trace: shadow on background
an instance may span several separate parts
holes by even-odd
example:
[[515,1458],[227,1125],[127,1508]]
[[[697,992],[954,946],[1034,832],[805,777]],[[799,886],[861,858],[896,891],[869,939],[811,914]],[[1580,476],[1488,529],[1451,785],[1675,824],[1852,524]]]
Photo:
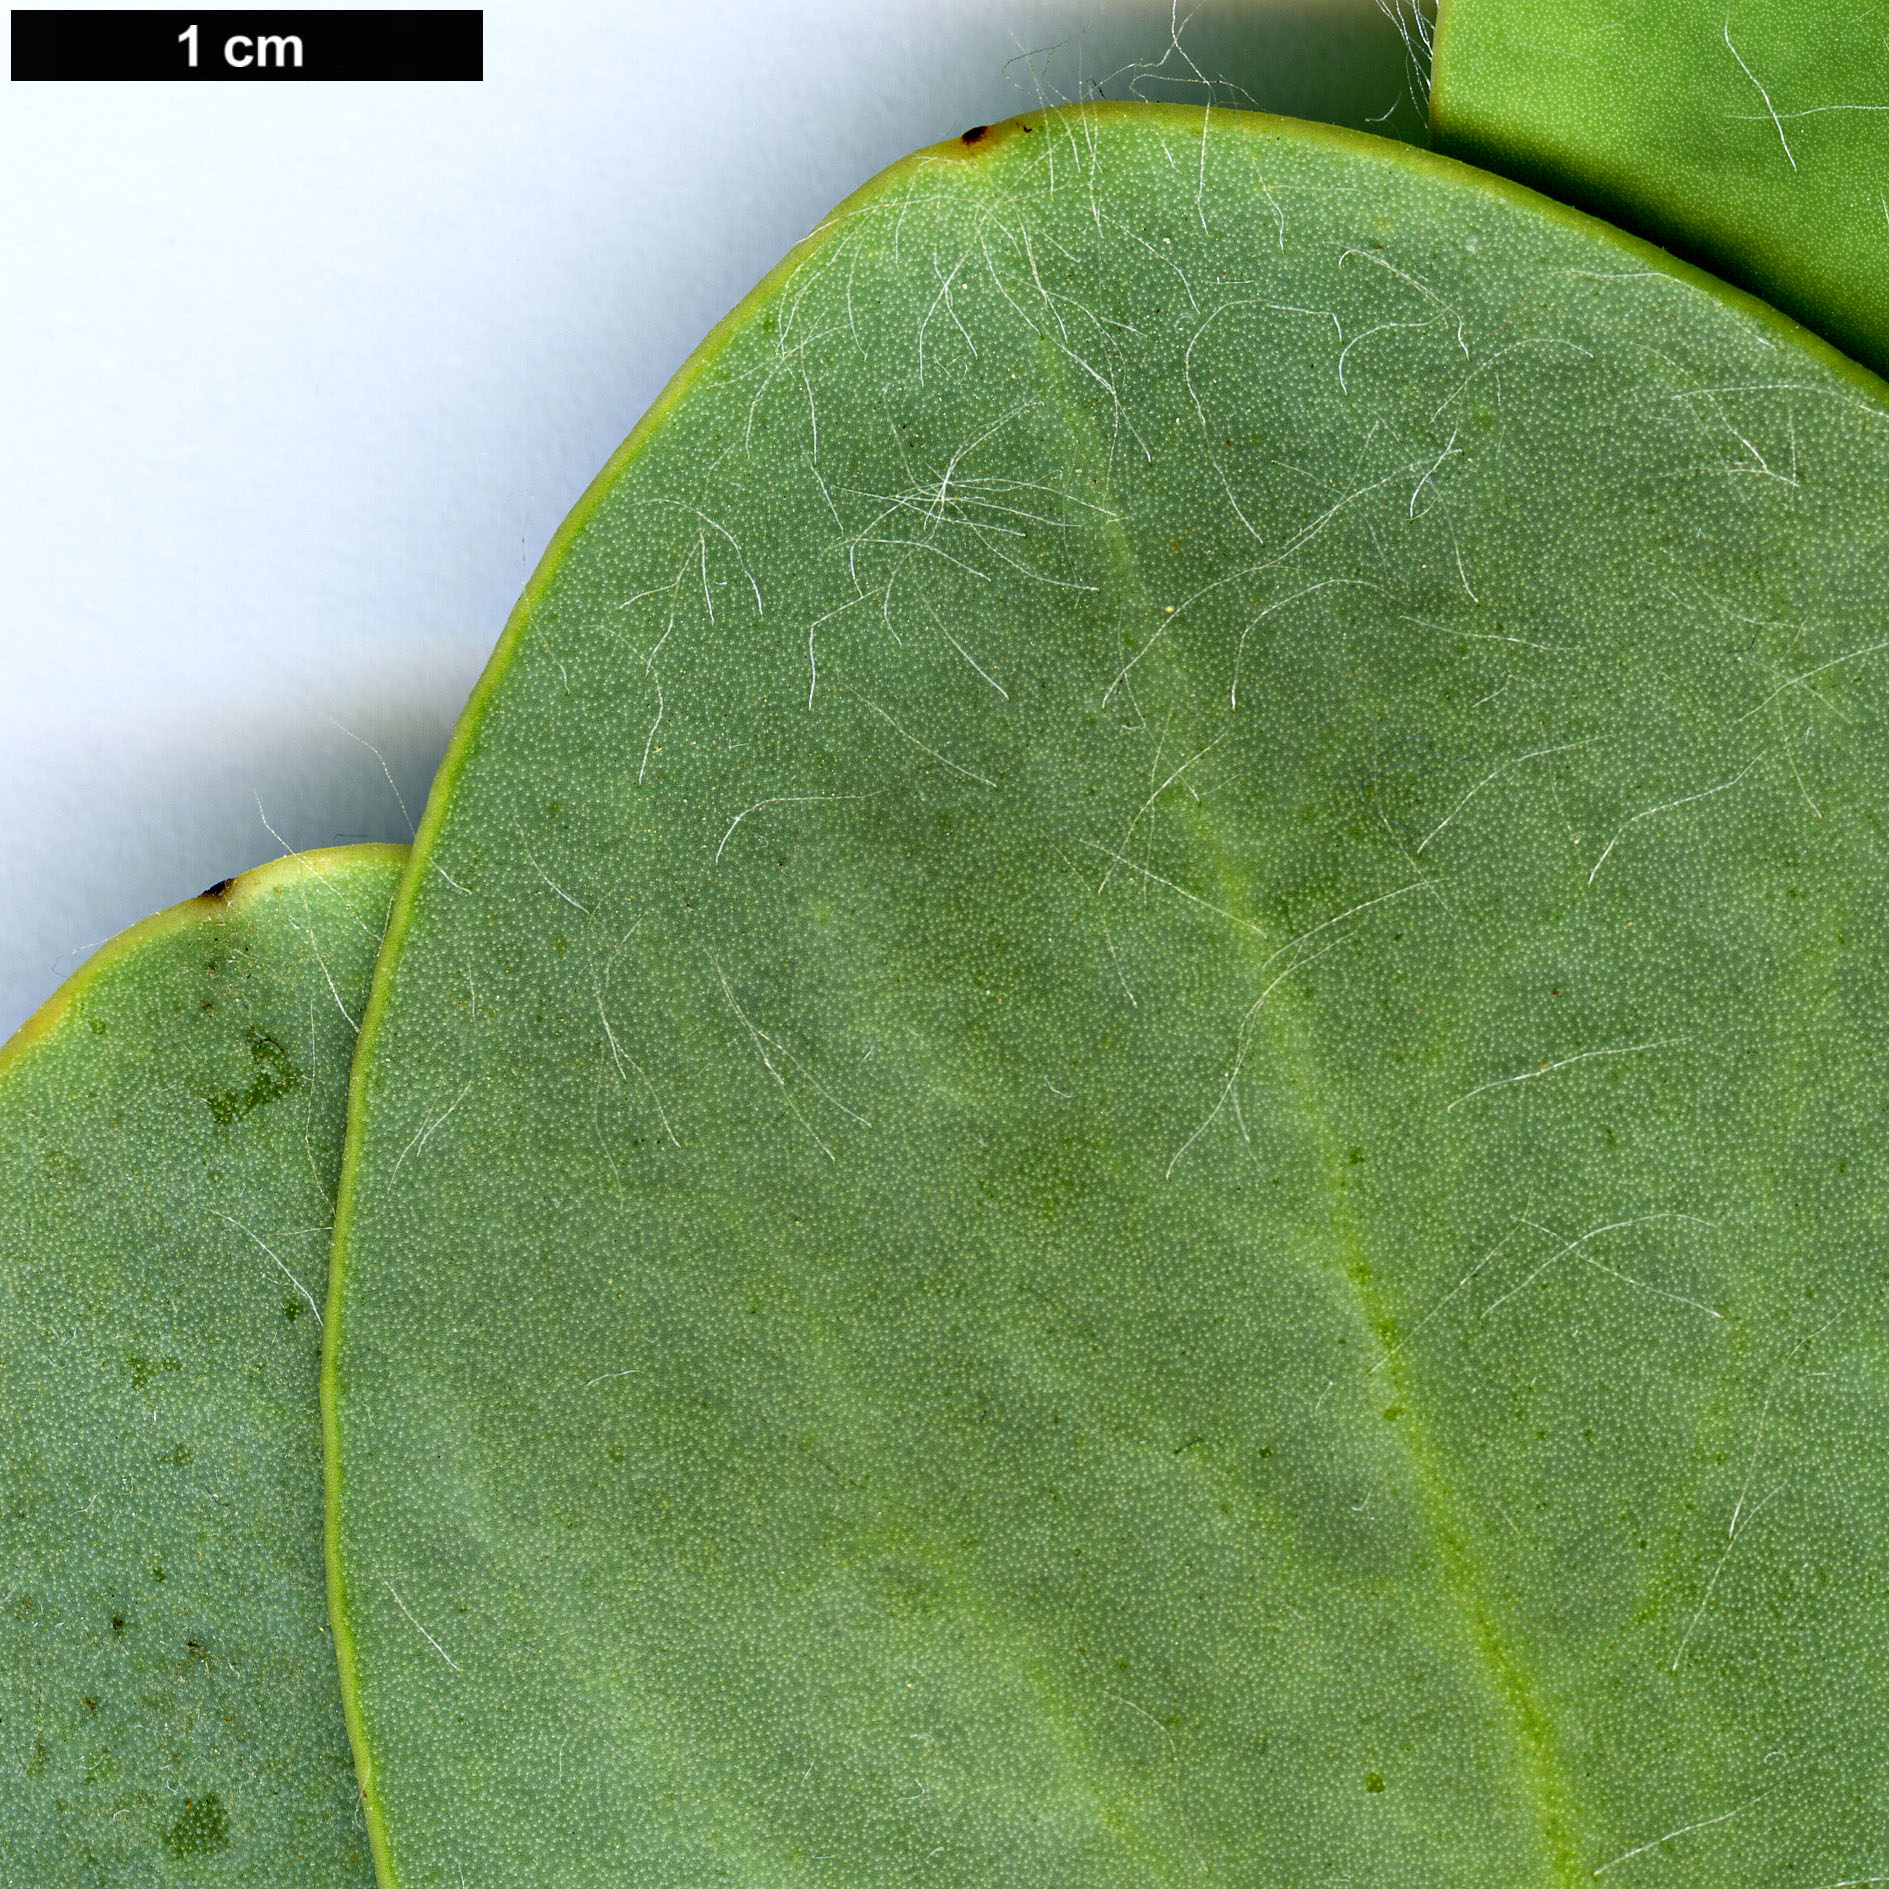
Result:
[[[605,12],[561,5],[502,55],[513,89],[426,105],[442,171],[395,142],[384,159],[390,184],[418,173],[471,190],[418,275],[390,275],[389,299],[318,299],[306,333],[266,300],[245,316],[318,353],[329,382],[291,363],[298,400],[250,431],[227,425],[208,395],[142,416],[134,511],[157,547],[109,565],[112,584],[88,589],[94,567],[59,539],[42,559],[72,581],[20,605],[21,655],[55,616],[94,654],[54,668],[4,715],[5,801],[0,827],[0,1038],[11,1032],[109,935],[277,853],[350,840],[406,841],[457,715],[533,556],[623,435],[712,323],[840,198],[909,149],[1043,105],[1099,96],[1267,110],[1422,142],[1429,0],[1219,0],[1188,9],[1160,0],[963,0],[962,10],[827,0],[793,34],[760,44],[736,7],[708,5],[651,30],[692,59],[727,59],[737,115],[683,113],[656,143],[641,129],[672,69]],[[548,163],[507,196],[477,168],[500,127],[536,123],[563,113]],[[356,180],[340,197],[389,242],[400,236],[403,199]],[[171,138],[159,173],[177,191],[219,158],[213,144]],[[267,145],[278,169],[337,119],[334,108]],[[265,253],[249,237],[208,260],[254,276]],[[109,251],[112,223],[80,196],[91,245]],[[188,327],[188,296],[166,318]],[[239,378],[217,397],[241,405]]]

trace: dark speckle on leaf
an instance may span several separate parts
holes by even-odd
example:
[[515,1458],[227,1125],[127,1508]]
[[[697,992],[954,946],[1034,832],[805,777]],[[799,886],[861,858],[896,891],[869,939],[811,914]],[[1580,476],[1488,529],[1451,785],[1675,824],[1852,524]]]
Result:
[[968,128],[961,136],[961,141],[967,145],[975,144],[985,136],[989,129],[988,125],[980,124]]
[[144,1388],[158,1371],[176,1371],[180,1369],[179,1360],[169,1355],[155,1360],[127,1351],[124,1355],[125,1366],[135,1390]]
[[258,1066],[255,1077],[246,1089],[229,1091],[205,1097],[215,1123],[220,1128],[228,1126],[254,1109],[276,1100],[299,1086],[303,1079],[302,1072],[294,1066],[284,1048],[273,1036],[253,1029],[248,1033],[249,1050]]
[[205,1855],[228,1847],[230,1842],[227,1811],[216,1793],[212,1792],[186,1800],[181,1813],[164,1838],[165,1846],[173,1856],[180,1858]]

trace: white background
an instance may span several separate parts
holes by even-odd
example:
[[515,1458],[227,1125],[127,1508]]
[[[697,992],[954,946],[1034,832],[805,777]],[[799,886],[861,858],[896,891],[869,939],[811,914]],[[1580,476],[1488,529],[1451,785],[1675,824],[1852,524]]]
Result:
[[[488,6],[483,84],[7,84],[0,106],[0,1038],[104,939],[142,915],[289,848],[407,835],[456,715],[543,544],[586,483],[711,324],[841,197],[907,150],[1080,90],[1127,96],[1135,61],[1190,79],[1170,45],[1170,0],[635,0]],[[1373,0],[1204,0],[1179,36],[1192,62],[1272,111],[1417,132],[1403,45]],[[1155,83],[1144,94],[1200,99],[1198,85]]]

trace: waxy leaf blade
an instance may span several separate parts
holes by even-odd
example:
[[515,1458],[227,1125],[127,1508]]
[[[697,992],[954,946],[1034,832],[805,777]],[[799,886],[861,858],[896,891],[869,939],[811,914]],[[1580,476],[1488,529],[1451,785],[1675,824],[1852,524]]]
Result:
[[0,1052],[0,1560],[7,1572],[0,1719],[13,1780],[0,1815],[0,1878],[45,1889],[112,1884],[369,1885],[373,1879],[328,1629],[321,1544],[318,1373],[328,1240],[355,1032],[405,849],[368,845],[289,857],[152,918],[99,952]]
[[366,1024],[338,1233],[326,1391],[335,1608],[370,1814],[390,1882],[1088,1883],[1572,1883],[1658,1858],[1670,1882],[1811,1885],[1871,1868],[1885,1767],[1879,1554],[1884,1084],[1882,631],[1889,426],[1881,385],[1758,304],[1519,187],[1373,139],[1228,112],[1097,107],[1031,117],[909,159],[844,206],[709,339],[565,525],[462,724],[428,811]]
[[1889,193],[1882,163],[1889,146],[1889,42],[1880,16],[1838,0],[1755,0],[1722,9],[1687,0],[1643,0],[1628,9],[1601,0],[1446,0],[1437,22],[1429,101],[1436,148],[1511,176],[1644,234],[1769,300],[1879,373],[1889,367]]

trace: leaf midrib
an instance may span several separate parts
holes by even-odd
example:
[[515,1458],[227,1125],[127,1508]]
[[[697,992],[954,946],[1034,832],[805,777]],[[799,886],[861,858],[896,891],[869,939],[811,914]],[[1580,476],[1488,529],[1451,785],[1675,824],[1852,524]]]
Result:
[[1341,1255],[1341,1268],[1403,1413],[1397,1425],[1448,1591],[1459,1612],[1468,1638],[1501,1700],[1553,1880],[1563,1889],[1587,1882],[1574,1841],[1572,1807],[1551,1720],[1530,1678],[1503,1639],[1490,1602],[1487,1582],[1469,1544],[1456,1499],[1431,1440],[1423,1406],[1406,1376],[1401,1352],[1382,1341],[1394,1321],[1372,1290],[1366,1238],[1351,1209],[1351,1191],[1344,1183],[1346,1152],[1322,1069],[1305,1031],[1286,1004],[1271,1011],[1268,1026],[1281,1059],[1296,1070],[1305,1123],[1320,1152],[1328,1184],[1331,1227]]

